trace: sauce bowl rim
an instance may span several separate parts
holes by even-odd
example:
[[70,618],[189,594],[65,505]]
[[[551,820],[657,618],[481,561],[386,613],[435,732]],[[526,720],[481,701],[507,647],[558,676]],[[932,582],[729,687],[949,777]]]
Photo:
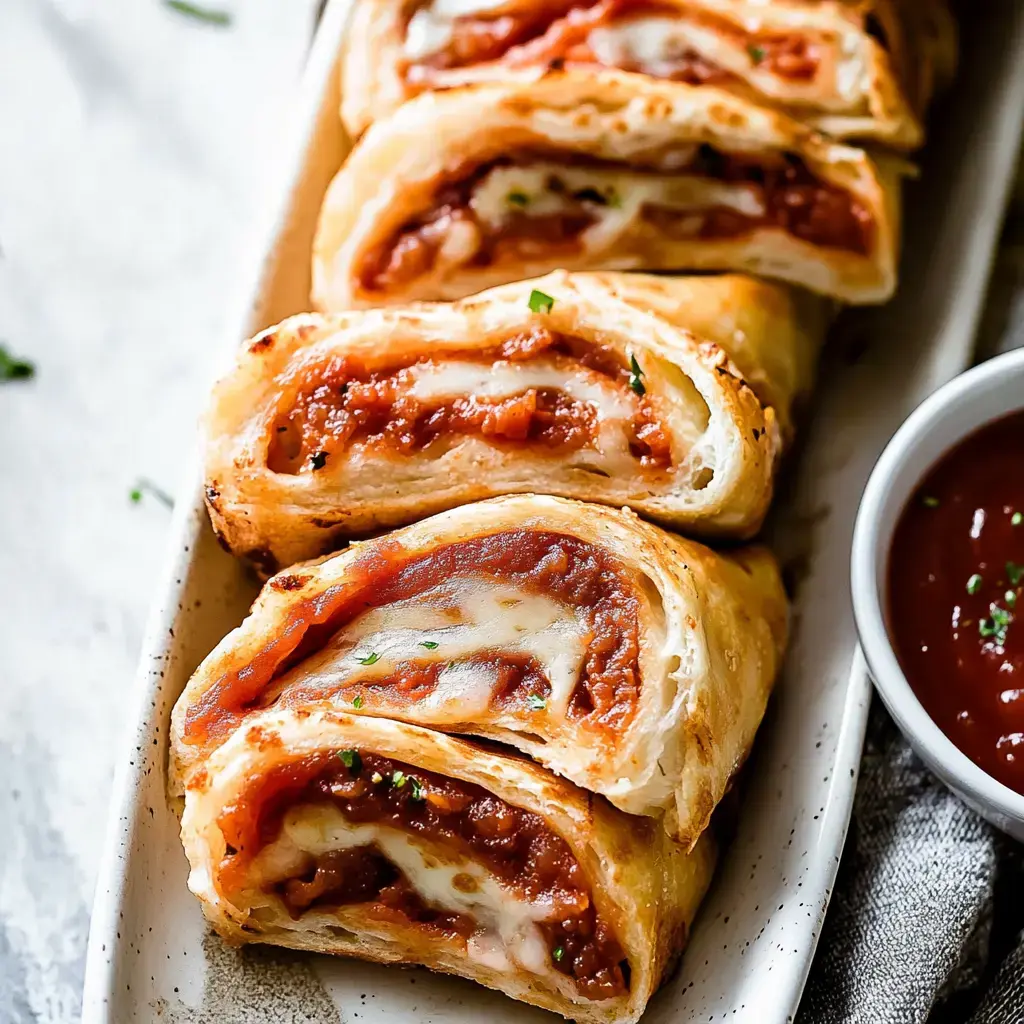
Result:
[[[908,500],[935,462],[976,430],[1024,408],[1024,347],[990,358],[940,387],[910,414],[890,440],[870,474],[857,512],[851,551],[851,592],[854,616],[861,647],[875,688],[902,733],[929,768],[951,788],[996,816],[995,824],[1005,827],[998,819],[1024,823],[1024,797],[984,771],[947,737],[918,700],[897,659],[887,625],[885,609],[889,553],[894,529]],[[961,431],[934,456],[922,456],[937,423],[954,411],[978,414],[972,425]]]

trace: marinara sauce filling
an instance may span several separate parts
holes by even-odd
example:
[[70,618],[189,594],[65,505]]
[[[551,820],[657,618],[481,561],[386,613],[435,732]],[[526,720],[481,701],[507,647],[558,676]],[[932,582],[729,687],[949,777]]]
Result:
[[[280,629],[251,659],[224,673],[186,712],[184,741],[197,744],[227,736],[250,711],[261,709],[274,680],[321,648],[360,613],[421,595],[443,581],[471,578],[499,583],[563,603],[587,629],[586,654],[566,711],[568,719],[606,730],[624,729],[634,714],[639,693],[639,603],[637,583],[622,565],[604,549],[571,536],[549,531],[516,529],[468,539],[416,556],[406,555],[384,540],[366,545],[372,549],[355,561],[345,580],[314,596],[296,601]],[[548,688],[540,667],[531,659],[497,650],[480,650],[465,660],[488,660],[502,667],[505,681],[492,692],[491,708],[521,710],[542,728],[544,723],[531,708],[531,698],[544,697]],[[406,661],[387,676],[344,687],[346,700],[410,700],[427,695],[436,683],[439,661],[425,657],[422,662]],[[314,680],[273,696],[273,702],[298,704],[331,697],[338,690],[324,691]],[[278,576],[267,585],[286,590],[302,577],[299,568],[294,576]]]
[[[537,815],[509,804],[481,787],[361,750],[318,753],[277,768],[252,782],[237,802],[227,807],[217,821],[229,850],[220,868],[223,881],[245,885],[246,869],[260,850],[280,836],[284,812],[300,804],[332,804],[354,825],[380,824],[401,830],[429,844],[433,853],[440,847],[450,852],[452,862],[470,861],[481,865],[520,900],[552,906],[547,920],[538,924],[548,948],[551,968],[573,979],[582,995],[598,1001],[627,993],[630,970],[619,942],[593,903],[588,880],[568,844]],[[478,927],[470,916],[426,903],[417,893],[413,882],[373,844],[310,856],[302,874],[276,882],[272,888],[295,918],[307,910],[359,905],[373,918],[417,925],[433,933],[465,943]],[[472,893],[478,884],[470,874],[458,874],[453,883]]]
[[[349,356],[335,356],[323,364],[303,371],[302,378],[278,381],[285,404],[271,426],[267,468],[278,473],[317,472],[331,465],[331,460],[355,446],[380,452],[416,453],[441,447],[453,436],[479,436],[503,446],[524,444],[560,455],[594,445],[599,427],[597,405],[554,387],[526,387],[521,392],[499,397],[473,395],[418,397],[414,392],[418,375],[445,367],[427,357],[370,370],[362,361]],[[634,409],[626,426],[630,451],[644,467],[666,469],[672,461],[671,445],[649,394],[637,395],[630,386],[631,370],[617,353],[579,339],[536,327],[516,334],[490,349],[446,353],[446,362],[466,363],[500,374],[502,360],[515,370],[541,358],[569,378],[583,369],[590,379],[611,387],[620,402]]]
[[[815,246],[867,256],[874,243],[875,225],[869,209],[851,193],[819,179],[796,153],[768,153],[755,156],[724,153],[707,144],[694,145],[684,167],[658,168],[681,154],[665,154],[644,169],[636,161],[625,166],[589,157],[523,152],[460,170],[440,184],[430,208],[408,220],[383,243],[367,251],[357,275],[364,290],[382,290],[404,286],[431,271],[447,241],[458,237],[463,265],[482,267],[508,260],[536,258],[539,253],[569,259],[584,246],[583,233],[599,221],[608,208],[621,206],[624,198],[602,183],[602,173],[609,170],[645,174],[653,182],[669,182],[674,178],[704,179],[744,187],[761,202],[759,216],[722,206],[683,209],[645,201],[635,220],[667,238],[715,240],[741,237],[760,229],[775,228]],[[481,218],[473,207],[473,196],[494,169],[512,167],[528,170],[554,161],[593,171],[593,187],[569,188],[556,171],[547,175],[544,198],[558,197],[559,210],[553,213],[546,201],[543,214],[531,215],[531,197],[512,190],[506,198],[507,209],[498,224]]]
[[[689,47],[658,63],[616,60],[612,66],[592,44],[591,32],[623,21],[653,17],[680,18],[679,8],[669,5],[639,0],[554,0],[534,7],[488,16],[486,12],[454,18],[448,45],[423,59],[408,62],[404,71],[409,85],[429,85],[440,71],[494,62],[517,66],[539,63],[600,64],[697,85],[726,83],[738,77]],[[821,51],[826,42],[806,33],[768,31],[748,32],[707,12],[687,11],[686,21],[728,39],[748,53],[752,67],[795,81],[813,80],[822,63]]]

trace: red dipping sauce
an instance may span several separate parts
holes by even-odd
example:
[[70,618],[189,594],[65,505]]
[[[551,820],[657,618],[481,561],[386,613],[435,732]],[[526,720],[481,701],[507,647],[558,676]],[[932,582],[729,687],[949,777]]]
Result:
[[945,455],[928,473],[902,513],[894,534],[888,567],[889,627],[897,657],[910,685],[933,720],[961,751],[997,780],[1024,795],[1024,412],[1019,412],[981,428]]

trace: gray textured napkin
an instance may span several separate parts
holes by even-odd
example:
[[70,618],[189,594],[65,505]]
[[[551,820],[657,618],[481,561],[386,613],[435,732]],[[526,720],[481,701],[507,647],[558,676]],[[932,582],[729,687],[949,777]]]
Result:
[[[1024,858],[1021,847],[994,829],[954,797],[916,758],[876,697],[872,709],[848,839],[820,944],[797,1019],[800,1024],[1007,1024],[1024,1021]],[[979,337],[980,358],[1024,344],[1024,187],[1020,187],[1005,230]]]

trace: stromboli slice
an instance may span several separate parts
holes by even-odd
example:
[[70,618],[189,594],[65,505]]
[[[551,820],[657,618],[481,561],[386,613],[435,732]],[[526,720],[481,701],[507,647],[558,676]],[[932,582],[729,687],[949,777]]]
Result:
[[855,304],[884,301],[895,288],[900,163],[830,141],[791,119],[715,88],[652,80],[636,74],[563,71],[532,81],[482,85],[420,96],[372,126],[356,146],[329,187],[320,214],[313,252],[313,298],[322,310],[400,303],[413,299],[455,299],[491,286],[556,270],[740,270],[786,280]]
[[217,931],[232,942],[263,942],[384,962],[414,963],[466,977],[583,1023],[635,1022],[684,947],[689,927],[713,871],[714,841],[707,833],[689,854],[650,821],[627,816],[527,761],[410,725],[322,712],[285,711],[260,715],[214,753],[187,790],[181,837],[191,866],[189,883]]
[[774,107],[838,138],[874,139],[906,149],[920,145],[922,130],[884,45],[868,32],[863,20],[839,3],[774,2],[770,5],[736,0],[496,0],[429,0],[411,6],[406,0],[360,0],[355,8],[343,58],[342,115],[349,131],[356,135],[408,99],[424,91],[517,77],[536,77],[558,61],[569,68],[613,68],[696,85],[715,85],[759,104]]
[[[206,495],[214,527],[230,549],[269,569],[332,550],[342,540],[496,494],[537,491],[633,508],[700,535],[746,537],[757,530],[769,505],[779,442],[774,409],[765,408],[721,348],[617,299],[614,289],[646,306],[660,301],[677,320],[704,320],[734,350],[760,392],[779,402],[787,418],[791,399],[808,377],[823,329],[811,316],[796,324],[796,303],[771,285],[681,284],[588,279],[562,273],[496,289],[459,303],[291,319],[259,336],[241,351],[236,369],[216,387],[207,420]],[[766,302],[765,312],[791,313],[790,319],[715,313],[715,305],[749,297]]]
[[765,548],[746,548],[723,555],[668,533],[625,511],[545,496],[521,495],[464,506],[284,572],[268,581],[244,623],[225,638],[197,669],[172,714],[172,771],[178,789],[218,745],[263,709],[320,705],[413,722],[451,733],[480,735],[515,747],[630,814],[665,815],[665,828],[688,846],[695,842],[752,743],[780,663],[785,642],[787,607],[776,564]]

